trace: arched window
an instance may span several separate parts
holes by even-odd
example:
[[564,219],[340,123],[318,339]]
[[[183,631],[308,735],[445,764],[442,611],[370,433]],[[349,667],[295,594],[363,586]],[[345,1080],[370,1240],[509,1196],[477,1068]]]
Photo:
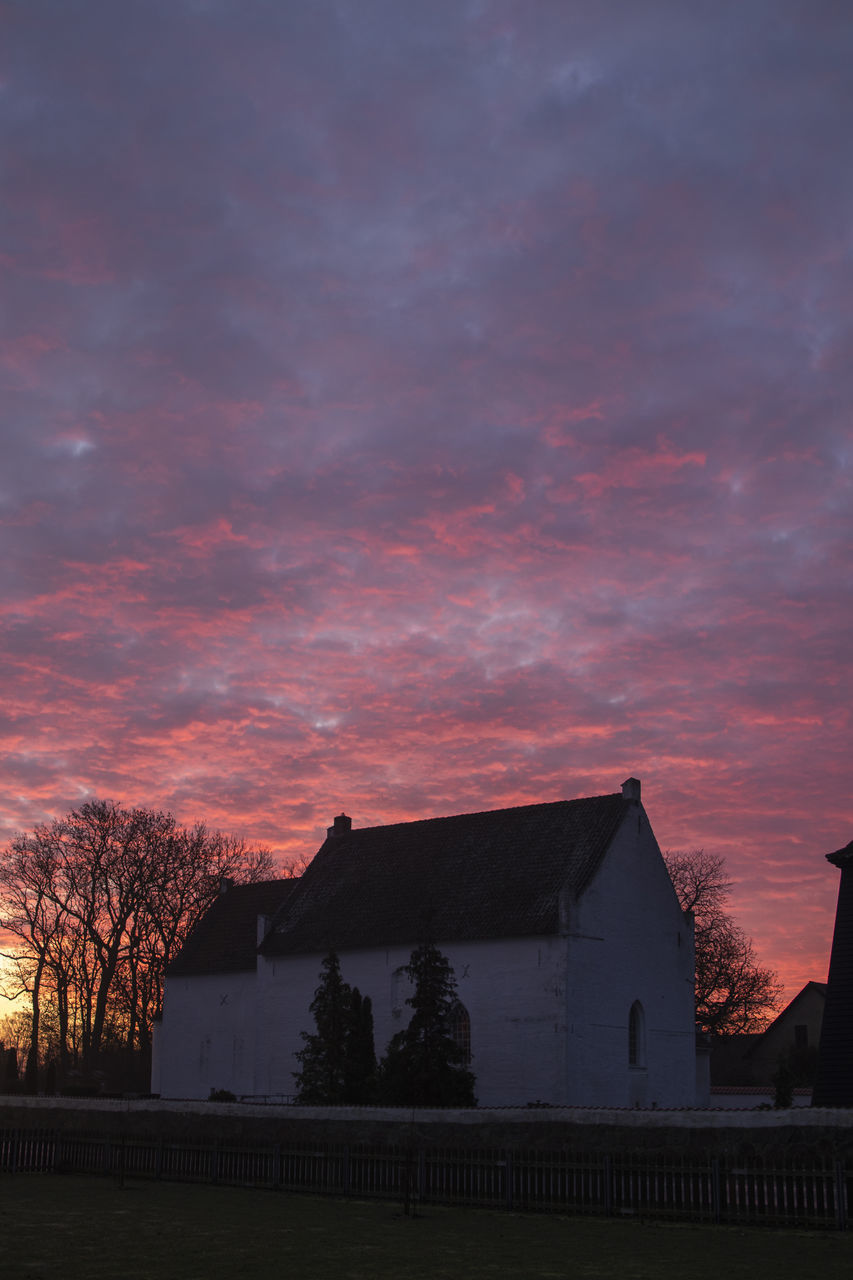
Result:
[[645,1025],[644,1012],[640,1001],[635,1001],[631,1007],[629,1014],[628,1033],[628,1060],[630,1066],[639,1067],[645,1066]]
[[471,1034],[470,1017],[467,1010],[461,1002],[457,1000],[452,1006],[449,1015],[449,1030],[452,1038],[463,1054],[463,1059],[466,1064],[471,1061]]

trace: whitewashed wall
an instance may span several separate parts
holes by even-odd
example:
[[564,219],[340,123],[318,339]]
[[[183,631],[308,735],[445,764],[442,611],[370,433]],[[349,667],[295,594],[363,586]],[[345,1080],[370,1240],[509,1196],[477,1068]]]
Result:
[[[437,944],[453,965],[459,998],[471,1015],[473,1070],[477,1078],[476,1092],[480,1105],[510,1105],[557,1098],[564,1069],[561,1056],[564,1039],[565,939],[534,939]],[[282,1092],[281,1082],[299,1068],[293,1055],[302,1045],[300,1031],[314,1031],[309,1007],[319,980],[322,954],[262,960],[259,967],[259,1093]],[[408,947],[344,952],[340,957],[343,978],[373,1000],[377,1055],[381,1056],[394,1033],[406,1026],[412,1010],[404,1001],[410,990],[399,971],[408,961],[412,950]]]
[[227,1089],[238,1095],[255,1094],[256,1019],[255,1014],[256,977],[253,972],[167,978],[162,1020],[157,1033],[158,1091],[165,1098],[208,1098],[211,1089]]
[[[645,814],[638,806],[625,819],[598,873],[577,902],[568,905],[569,949],[568,1005],[569,1013],[567,1103],[579,1105],[630,1106],[688,1106],[696,1102],[696,1073],[693,980],[693,930],[681,910]],[[645,1026],[645,1067],[628,1066],[628,1017],[634,1000],[642,1004]]]

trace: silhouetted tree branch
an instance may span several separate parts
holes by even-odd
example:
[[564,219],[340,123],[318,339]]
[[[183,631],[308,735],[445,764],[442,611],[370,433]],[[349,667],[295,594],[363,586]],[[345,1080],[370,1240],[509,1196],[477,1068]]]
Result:
[[49,1013],[53,1050],[62,1071],[74,1060],[90,1071],[107,1044],[138,1052],[150,1046],[152,1023],[161,1003],[164,970],[215,897],[223,876],[248,882],[268,878],[273,871],[271,854],[199,824],[186,830],[170,814],[138,808],[126,809],[109,801],[96,801],[14,840],[0,855],[0,925],[13,939],[6,982],[28,994],[31,1007],[31,1031],[26,1076],[33,1083],[42,1045],[42,1020]]
[[682,909],[693,913],[695,922],[696,976],[695,982],[697,1026],[704,1032],[715,1035],[741,1034],[761,1030],[778,1006],[782,989],[775,972],[759,965],[751,940],[726,910],[730,888],[724,858],[699,850],[690,853],[666,851],[663,855]]

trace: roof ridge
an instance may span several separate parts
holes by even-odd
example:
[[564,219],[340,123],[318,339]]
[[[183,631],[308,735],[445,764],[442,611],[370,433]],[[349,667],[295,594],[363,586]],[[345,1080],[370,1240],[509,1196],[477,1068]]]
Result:
[[230,885],[229,892],[236,890],[253,889],[259,889],[292,881],[299,878],[295,876],[282,876],[280,877],[273,877],[262,880],[252,881],[235,881]]
[[468,811],[460,813],[435,815],[424,818],[402,820],[391,823],[380,823],[370,826],[352,828],[352,834],[403,827],[411,827],[434,822],[452,821],[487,816],[497,816],[516,813],[526,810],[554,808],[567,805],[578,805],[595,801],[616,799],[621,800],[625,797],[619,792],[550,801],[531,802],[521,805],[513,805],[495,809]]

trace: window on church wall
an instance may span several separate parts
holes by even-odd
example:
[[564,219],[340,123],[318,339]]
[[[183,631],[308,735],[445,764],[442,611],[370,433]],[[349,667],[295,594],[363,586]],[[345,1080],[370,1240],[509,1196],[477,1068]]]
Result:
[[645,1049],[645,1027],[643,1007],[639,1001],[635,1001],[629,1012],[628,1035],[628,1058],[629,1066],[636,1067],[642,1067],[646,1066]]
[[449,1028],[451,1037],[462,1052],[465,1064],[471,1063],[471,1032],[470,1017],[467,1010],[463,1004],[457,1000],[451,1008],[449,1018]]
[[411,995],[413,988],[405,972],[405,966],[401,966],[391,972],[391,1010],[393,1019],[398,1020],[402,1018],[405,1011],[406,998]]

